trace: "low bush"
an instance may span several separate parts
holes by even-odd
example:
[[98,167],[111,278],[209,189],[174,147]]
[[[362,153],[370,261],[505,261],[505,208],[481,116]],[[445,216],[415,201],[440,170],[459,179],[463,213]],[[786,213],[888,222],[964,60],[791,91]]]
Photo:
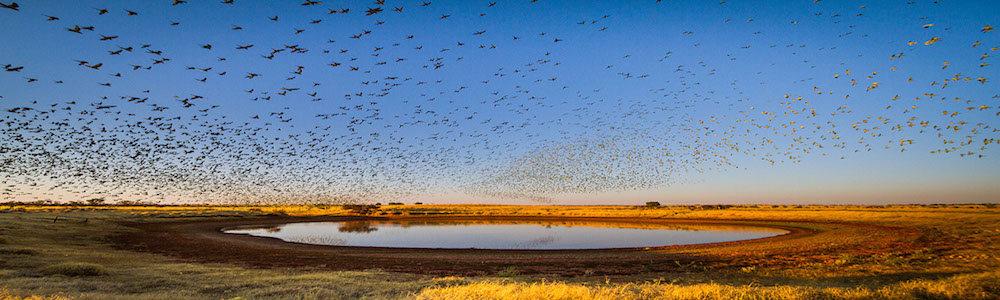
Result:
[[346,204],[341,206],[342,208],[348,210],[352,213],[363,215],[368,215],[373,213],[379,209],[378,205],[353,204],[352,204]]
[[495,275],[499,277],[514,277],[520,275],[520,273],[517,269],[517,268],[513,266],[510,266],[506,268],[497,272]]

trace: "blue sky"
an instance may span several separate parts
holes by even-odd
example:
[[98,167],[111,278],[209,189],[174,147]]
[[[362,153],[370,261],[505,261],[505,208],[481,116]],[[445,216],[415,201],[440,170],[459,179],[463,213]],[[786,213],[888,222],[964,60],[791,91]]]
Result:
[[[72,199],[98,196],[156,201],[261,201],[334,199],[518,203],[553,199],[558,203],[634,203],[649,199],[684,202],[825,203],[991,202],[1000,198],[997,149],[998,75],[994,62],[1000,33],[982,30],[986,25],[1000,26],[999,3],[988,1],[717,1],[534,1],[441,1],[335,2],[305,5],[295,1],[235,1],[231,4],[200,0],[173,6],[171,1],[21,1],[19,11],[0,9],[0,64],[24,69],[0,73],[0,108],[33,107],[34,111],[3,112],[5,131],[38,138],[11,144],[74,163],[44,164],[16,151],[0,154],[18,167],[0,171],[10,184],[8,199]],[[76,26],[94,26],[94,31],[69,32]],[[58,109],[45,117],[36,114],[49,106]],[[379,7],[384,10],[370,16],[364,11]],[[190,152],[166,149],[183,144]],[[122,174],[148,174],[140,180]]]

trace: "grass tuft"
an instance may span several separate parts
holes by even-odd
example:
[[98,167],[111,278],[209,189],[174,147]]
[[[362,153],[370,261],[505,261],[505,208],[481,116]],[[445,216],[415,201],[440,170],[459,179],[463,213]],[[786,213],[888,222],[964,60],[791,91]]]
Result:
[[35,295],[23,297],[14,295],[10,293],[7,287],[0,287],[0,300],[67,300],[71,298],[64,297],[59,295],[45,296],[46,297]]
[[508,267],[503,269],[497,272],[495,275],[499,277],[515,277],[520,275],[520,273],[516,267],[514,266],[510,266]]
[[61,275],[73,277],[80,276],[96,276],[108,274],[107,270],[101,265],[91,263],[75,262],[65,262],[45,267],[40,270],[43,274],[50,275]]

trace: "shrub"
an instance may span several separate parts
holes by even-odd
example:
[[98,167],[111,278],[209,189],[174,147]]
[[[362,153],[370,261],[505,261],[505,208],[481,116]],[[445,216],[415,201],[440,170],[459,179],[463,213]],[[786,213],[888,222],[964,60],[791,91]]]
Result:
[[105,199],[103,198],[94,198],[84,201],[89,205],[103,205],[105,201]]
[[[693,206],[688,206],[688,209],[695,210],[719,210],[728,209],[733,207],[733,205],[691,205]],[[771,206],[775,208],[780,207],[778,206]]]
[[346,204],[341,206],[342,208],[350,211],[350,212],[362,215],[368,215],[374,213],[379,207],[379,205],[374,205],[352,204]]
[[520,275],[520,273],[517,269],[517,268],[513,266],[510,266],[506,268],[497,272],[495,276],[502,277],[514,277]]
[[655,201],[645,202],[646,207],[658,207],[662,205],[658,202]]
[[45,267],[40,270],[43,274],[50,275],[79,276],[93,276],[104,275],[108,273],[104,267],[100,265],[91,263],[73,262],[65,262]]
[[883,263],[884,265],[893,266],[898,266],[903,265],[906,263],[906,259],[898,255],[894,254],[889,254],[884,257]]
[[851,254],[841,254],[838,259],[834,260],[834,264],[839,266],[840,265],[846,265],[855,263],[857,261],[857,257]]

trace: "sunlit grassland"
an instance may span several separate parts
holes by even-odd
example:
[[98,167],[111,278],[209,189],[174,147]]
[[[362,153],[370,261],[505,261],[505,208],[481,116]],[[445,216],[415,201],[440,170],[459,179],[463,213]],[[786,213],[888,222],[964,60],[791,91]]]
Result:
[[604,299],[610,300],[653,299],[858,299],[995,299],[999,293],[996,283],[1000,281],[1000,272],[987,272],[975,274],[954,276],[938,280],[913,280],[877,288],[857,287],[836,287],[780,285],[776,286],[742,285],[731,285],[714,283],[683,285],[654,282],[594,285],[541,282],[525,283],[521,282],[483,281],[470,284],[426,289],[416,296],[420,299]]
[[858,238],[877,240],[882,236],[849,230],[823,234],[831,225],[795,222],[863,223],[912,229],[917,247],[886,250],[873,255],[830,249],[829,259],[775,264],[747,262],[742,268],[690,268],[682,272],[639,274],[632,278],[593,276],[554,278],[542,275],[519,275],[515,266],[503,272],[476,277],[438,277],[373,270],[344,272],[305,268],[253,269],[233,265],[192,263],[154,254],[116,250],[106,238],[118,232],[135,230],[119,224],[123,222],[167,222],[180,220],[250,218],[268,215],[317,216],[351,213],[339,206],[80,206],[0,206],[0,288],[0,300],[31,296],[94,299],[229,299],[236,298],[287,299],[315,298],[332,299],[400,299],[405,298],[444,299],[770,299],[929,299],[991,299],[999,297],[1000,267],[1000,208],[981,205],[899,206],[670,206],[657,208],[609,206],[384,205],[372,215],[379,217],[437,216],[591,217],[738,220],[770,224],[788,223],[822,230],[811,238],[782,240],[771,245],[746,244],[719,248],[714,247],[650,250],[708,255],[759,251],[763,248],[801,247],[804,240],[818,248],[841,249],[831,245]]

